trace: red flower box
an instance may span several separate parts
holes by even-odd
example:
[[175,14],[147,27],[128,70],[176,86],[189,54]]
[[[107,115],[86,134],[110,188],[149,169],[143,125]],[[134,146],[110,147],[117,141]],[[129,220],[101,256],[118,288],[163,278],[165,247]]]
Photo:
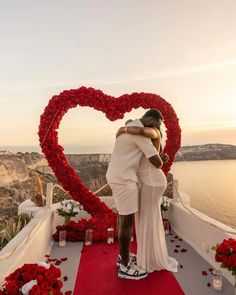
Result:
[[225,239],[219,244],[216,245],[211,248],[216,251],[215,256],[215,258],[216,262],[220,262],[221,264],[220,266],[229,270],[230,271],[232,271],[232,275],[236,276],[236,240],[232,238],[228,238],[230,239]]
[[[29,289],[28,294],[31,295],[38,295],[42,294],[49,295],[47,294],[55,295],[59,295],[63,294],[61,291],[63,284],[60,278],[61,276],[61,270],[54,266],[49,264],[44,263],[41,265],[35,264],[25,264],[20,268],[19,268],[5,278],[5,282],[0,293],[2,295],[13,295],[24,294],[22,289],[27,283],[32,282],[32,287],[27,288]],[[41,266],[44,264],[46,266]]]

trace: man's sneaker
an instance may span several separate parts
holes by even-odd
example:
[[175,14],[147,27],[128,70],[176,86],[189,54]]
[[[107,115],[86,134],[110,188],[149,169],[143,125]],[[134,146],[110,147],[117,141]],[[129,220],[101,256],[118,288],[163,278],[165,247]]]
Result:
[[[131,253],[130,254],[129,258],[131,262],[132,263],[136,264],[137,263],[137,259],[135,254]],[[118,268],[122,262],[122,258],[120,254],[119,253],[116,264],[117,266]]]
[[124,279],[128,279],[137,280],[145,278],[148,275],[146,271],[138,267],[137,266],[137,265],[131,263],[131,261],[130,260],[127,266],[125,266],[122,264],[120,264],[118,272],[118,277]]

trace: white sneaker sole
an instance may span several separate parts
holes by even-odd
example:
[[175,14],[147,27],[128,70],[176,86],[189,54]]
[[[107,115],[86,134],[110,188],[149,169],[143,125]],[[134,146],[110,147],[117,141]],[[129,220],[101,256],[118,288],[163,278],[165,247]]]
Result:
[[132,276],[124,274],[122,274],[118,272],[118,277],[122,279],[128,279],[135,280],[139,280],[147,277],[148,274],[147,273],[141,276]]

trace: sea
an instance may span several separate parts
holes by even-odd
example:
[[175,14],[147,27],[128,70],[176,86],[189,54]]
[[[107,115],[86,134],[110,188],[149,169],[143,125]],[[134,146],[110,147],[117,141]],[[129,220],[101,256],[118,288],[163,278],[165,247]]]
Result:
[[174,174],[174,179],[178,179],[178,189],[186,193],[190,196],[190,206],[215,219],[236,229],[236,160],[209,160],[207,161],[193,161],[175,162],[172,167],[170,172]]

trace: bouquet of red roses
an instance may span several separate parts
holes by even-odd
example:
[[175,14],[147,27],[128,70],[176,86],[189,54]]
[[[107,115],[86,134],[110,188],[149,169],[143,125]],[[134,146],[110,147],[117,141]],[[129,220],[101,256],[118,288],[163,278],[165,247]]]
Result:
[[227,270],[232,271],[232,275],[235,275],[236,277],[236,240],[231,238],[227,239],[229,240],[224,239],[223,242],[212,247],[213,248],[211,249],[216,251],[215,258],[216,262],[221,262],[221,267],[224,268],[229,269]]
[[44,295],[59,295],[63,294],[61,291],[63,284],[60,279],[61,273],[60,269],[52,265],[48,264],[44,262],[40,262],[36,264],[25,264],[20,268],[19,268],[5,278],[5,283],[0,291],[0,295],[16,295],[20,294],[39,295],[43,294]]

